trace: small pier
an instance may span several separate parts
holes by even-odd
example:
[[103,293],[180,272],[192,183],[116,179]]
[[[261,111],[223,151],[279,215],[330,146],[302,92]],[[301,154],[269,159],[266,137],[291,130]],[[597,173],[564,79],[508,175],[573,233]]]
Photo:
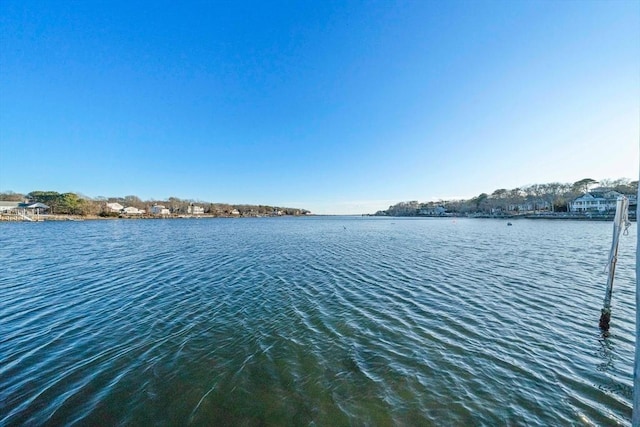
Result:
[[49,206],[41,203],[27,203],[0,201],[0,221],[24,221],[33,222],[42,221],[41,213],[49,209]]

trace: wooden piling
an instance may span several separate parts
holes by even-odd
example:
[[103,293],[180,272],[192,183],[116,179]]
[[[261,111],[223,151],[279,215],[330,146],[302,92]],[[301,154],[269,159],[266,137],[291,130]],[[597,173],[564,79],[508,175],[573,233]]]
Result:
[[624,227],[628,222],[628,198],[622,196],[617,198],[616,211],[614,222],[612,244],[608,264],[608,275],[607,286],[599,323],[600,328],[605,332],[609,331],[611,314],[611,304],[613,285],[618,252],[619,237]]

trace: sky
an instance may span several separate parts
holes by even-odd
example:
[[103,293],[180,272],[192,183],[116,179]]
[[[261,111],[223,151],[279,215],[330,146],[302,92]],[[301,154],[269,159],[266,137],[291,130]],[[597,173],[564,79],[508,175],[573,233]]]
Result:
[[304,208],[319,214],[371,214],[401,201],[463,198],[536,183],[574,182],[584,178],[639,178],[640,138],[640,2],[620,0],[598,1],[475,0],[455,1],[308,1],[56,1],[4,0],[0,2],[0,191],[28,192],[38,190],[79,193],[91,197],[136,195],[144,200],[176,197],[210,202],[256,204]]

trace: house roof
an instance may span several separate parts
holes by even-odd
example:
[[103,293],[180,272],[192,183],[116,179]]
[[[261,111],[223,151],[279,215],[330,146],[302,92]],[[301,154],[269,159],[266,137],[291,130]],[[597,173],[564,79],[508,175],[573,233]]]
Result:
[[574,201],[583,200],[588,200],[595,199],[594,195],[593,195],[589,193],[586,193],[576,198]]
[[0,201],[0,207],[14,209],[14,208],[31,209],[39,208],[42,209],[49,209],[48,205],[38,202],[29,203],[10,201]]
[[19,206],[20,202],[14,201],[0,201],[0,207],[17,207]]
[[573,200],[574,202],[578,201],[587,200],[616,200],[621,194],[613,190],[609,190],[605,192],[599,192],[593,191],[586,193],[579,197]]
[[45,204],[38,202],[34,203],[21,203],[20,202],[19,207],[29,209],[41,208],[42,209],[49,209],[49,206]]

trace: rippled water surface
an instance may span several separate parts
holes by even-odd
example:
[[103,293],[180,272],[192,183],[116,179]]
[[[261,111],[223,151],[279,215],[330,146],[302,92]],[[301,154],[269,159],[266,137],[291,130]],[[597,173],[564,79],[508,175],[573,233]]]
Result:
[[511,228],[501,220],[341,218],[337,217],[12,223],[0,223],[0,425],[408,425],[603,425],[630,424],[634,341],[635,225],[621,243],[613,300],[611,334],[604,339],[597,326],[606,282],[604,267],[611,242],[612,223],[560,221],[515,221]]

